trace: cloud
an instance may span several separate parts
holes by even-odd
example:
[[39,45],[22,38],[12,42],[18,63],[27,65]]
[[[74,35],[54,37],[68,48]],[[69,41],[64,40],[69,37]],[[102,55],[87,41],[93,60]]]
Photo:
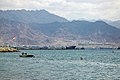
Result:
[[31,9],[29,10],[33,9],[36,10],[36,9],[38,10],[43,9],[47,10],[52,13],[59,15],[71,20],[74,19],[78,19],[82,18],[87,19],[102,19],[115,20],[120,19],[120,10],[119,6],[120,4],[120,0],[1,0],[0,3],[0,9],[4,10],[13,9]]
[[67,2],[80,3],[94,3],[94,4],[106,2],[110,1],[114,1],[112,0],[66,0]]

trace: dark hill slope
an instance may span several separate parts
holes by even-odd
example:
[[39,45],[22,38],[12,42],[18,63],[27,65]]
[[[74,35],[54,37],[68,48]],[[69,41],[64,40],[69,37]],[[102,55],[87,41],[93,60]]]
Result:
[[77,38],[80,39],[78,38],[83,39],[93,40],[100,41],[98,40],[102,41],[104,40],[111,41],[116,41],[114,40],[118,41],[120,38],[120,29],[118,29],[102,21],[91,22],[85,21],[71,21],[73,22],[58,23],[58,22],[46,24],[30,24],[31,28],[35,30],[38,30],[46,35],[54,37],[68,38],[71,39],[69,38],[74,39],[74,38],[77,39]]

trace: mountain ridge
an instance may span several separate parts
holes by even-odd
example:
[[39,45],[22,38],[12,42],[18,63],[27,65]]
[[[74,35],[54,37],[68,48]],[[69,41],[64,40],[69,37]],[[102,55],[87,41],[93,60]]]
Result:
[[2,11],[1,9],[0,14],[0,19],[3,18],[10,20],[15,21],[26,23],[33,23],[31,22],[36,23],[42,23],[40,24],[45,23],[60,22],[67,22],[68,20],[62,17],[56,15],[48,12],[49,11],[43,10],[35,10],[37,11],[31,10],[26,10],[22,9],[24,10],[10,10]]
[[[63,29],[61,30],[64,31],[66,33],[68,32],[69,34],[68,35],[70,34],[78,37],[75,38],[79,38],[80,36],[84,37],[83,36],[89,37],[90,35],[92,36],[94,32],[94,36],[96,32],[96,34],[100,34],[98,35],[96,35],[96,37],[100,35],[105,35],[110,38],[110,36],[114,36],[114,37],[116,40],[118,36],[119,38],[118,34],[120,33],[120,29],[118,29],[102,21],[91,22],[85,21],[71,21],[73,22],[59,23],[52,23],[44,24],[40,25],[42,24],[37,24],[37,26],[33,25],[31,26],[34,26],[30,28],[35,29],[36,29],[40,31],[46,35],[54,37],[52,36],[56,36],[54,34],[59,34],[60,32],[63,33],[59,30]],[[63,35],[65,36],[68,34],[64,35],[66,34]],[[56,35],[57,38],[58,35]],[[62,35],[61,37],[63,37]],[[48,32],[50,33],[47,33]]]
[[[79,20],[73,20],[73,21],[69,21],[65,19],[55,15],[57,15],[51,14],[48,11],[45,10],[42,10],[43,13],[41,13],[41,11],[33,11],[33,13],[31,13],[32,11],[27,11],[28,13],[26,13],[26,10],[18,10],[18,13],[17,14],[20,12],[20,14],[18,15],[15,14],[16,13],[16,10],[8,10],[8,11],[5,11],[7,15],[8,14],[7,12],[9,12],[9,15],[6,16],[4,15],[4,16],[2,16],[3,14],[1,14],[1,12],[4,12],[4,11],[0,11],[0,42],[2,44],[3,43],[9,42],[9,40],[11,40],[13,36],[16,36],[17,37],[17,40],[18,42],[17,43],[21,45],[50,45],[50,44],[63,44],[63,43],[66,43],[67,40],[70,40],[70,41],[78,41],[78,42],[82,40],[84,41],[84,40],[87,40],[87,41],[100,42],[104,43],[104,42],[120,43],[120,37],[119,34],[120,34],[120,29],[116,28],[117,27],[112,26],[103,21],[89,22],[89,21],[85,21],[85,20],[79,21]],[[51,19],[49,19],[48,21],[45,22],[39,22],[39,20],[37,20],[37,18],[40,18],[38,16],[41,16],[44,17],[45,20],[50,17]],[[51,19],[53,19],[53,17],[55,17],[55,16],[60,19],[55,19],[51,21]],[[43,16],[43,13],[47,13],[47,15],[46,16]],[[30,12],[30,14],[29,15],[25,15],[23,14],[25,12],[25,14],[28,14]],[[24,16],[22,16],[23,17],[19,16],[19,15],[24,15]],[[23,19],[25,18],[25,20],[27,20],[27,21],[24,21]],[[38,15],[34,15],[38,13]],[[31,16],[34,16],[34,17],[31,17]],[[35,21],[34,19],[36,19]],[[22,22],[21,20],[23,20]],[[72,42],[70,44],[72,44]],[[22,14],[21,14],[22,11]],[[29,18],[28,17],[29,16]]]

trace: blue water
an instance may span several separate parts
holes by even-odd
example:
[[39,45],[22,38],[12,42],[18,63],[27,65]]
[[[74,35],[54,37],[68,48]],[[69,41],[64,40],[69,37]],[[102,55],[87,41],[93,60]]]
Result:
[[[89,50],[27,50],[19,52],[9,53],[0,53],[0,80],[120,80],[120,50],[114,50],[114,53],[112,53],[113,50],[105,49],[107,50],[98,50],[100,49],[95,50],[91,50],[87,49]],[[20,52],[25,52],[36,55],[35,56],[35,58],[22,58],[18,56],[22,53]],[[82,59],[84,60],[80,60],[80,57],[84,58]]]

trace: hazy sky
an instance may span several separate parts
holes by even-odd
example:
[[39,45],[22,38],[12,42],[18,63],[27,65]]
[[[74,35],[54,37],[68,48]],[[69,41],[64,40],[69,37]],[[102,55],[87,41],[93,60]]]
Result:
[[115,20],[120,19],[120,0],[0,0],[0,9],[3,10],[23,9],[27,9],[32,10],[32,9],[36,10],[37,8],[37,10],[44,9],[50,12],[61,16],[66,18],[70,20],[77,19],[89,19],[87,20],[92,19],[102,19]]

